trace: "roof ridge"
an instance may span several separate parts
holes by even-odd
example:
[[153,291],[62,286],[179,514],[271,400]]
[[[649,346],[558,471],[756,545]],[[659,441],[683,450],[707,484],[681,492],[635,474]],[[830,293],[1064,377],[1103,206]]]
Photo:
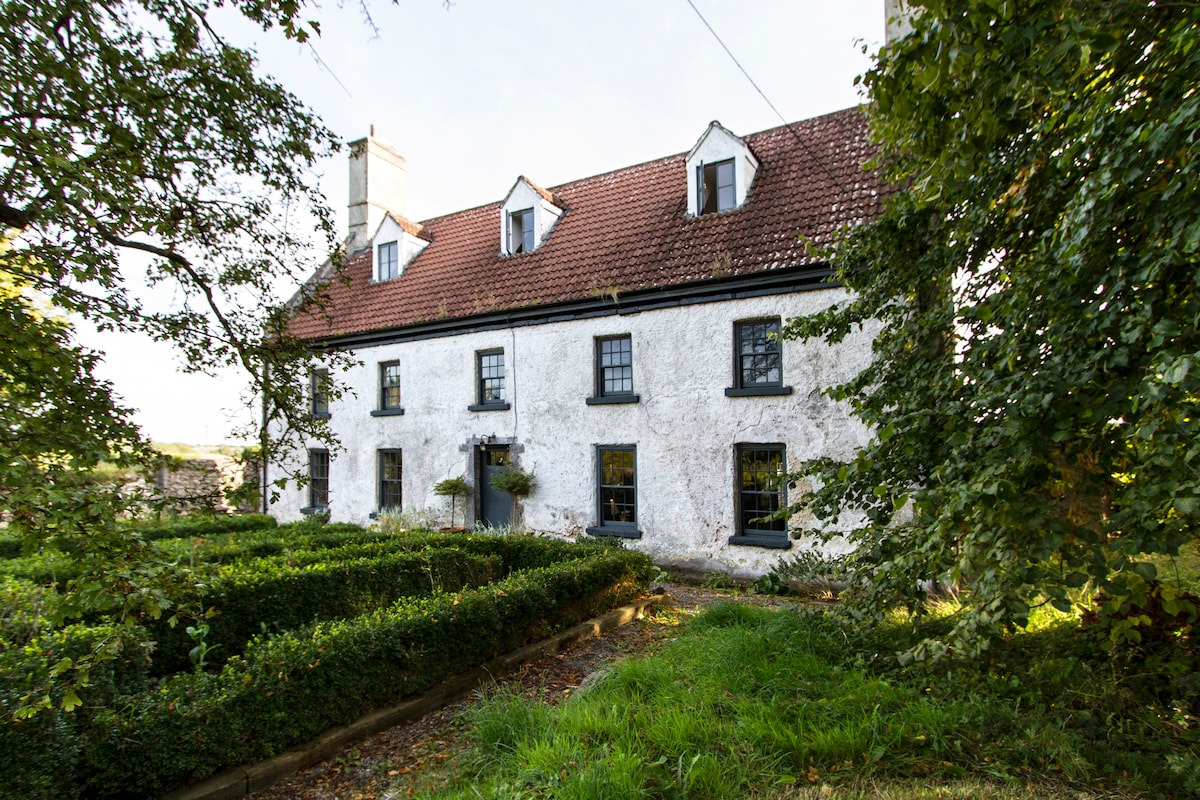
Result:
[[[525,180],[536,190],[549,193],[552,197],[551,202],[557,202],[556,197],[559,192],[569,187],[591,180],[621,173],[646,166],[685,157],[689,151],[685,150],[672,154],[570,180],[544,189],[523,174],[518,175],[518,180]],[[749,146],[753,138],[765,138],[771,134],[789,130],[794,126],[812,123],[831,117],[850,114],[854,112],[864,113],[866,107],[863,103],[816,116],[794,121],[740,136]],[[443,219],[494,206],[498,208],[504,203],[503,198],[421,220],[420,224],[427,225]]]

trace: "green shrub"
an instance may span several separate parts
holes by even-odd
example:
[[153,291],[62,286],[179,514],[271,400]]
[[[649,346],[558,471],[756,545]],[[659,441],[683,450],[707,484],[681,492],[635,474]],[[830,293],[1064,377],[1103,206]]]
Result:
[[21,539],[17,537],[9,535],[0,535],[0,559],[11,559],[20,558],[23,554],[23,548]]
[[491,478],[489,482],[491,487],[496,490],[505,492],[514,497],[527,497],[535,490],[537,483],[535,474],[508,467],[504,467],[497,471]]
[[209,536],[224,533],[267,529],[276,527],[276,521],[268,515],[258,514],[245,514],[243,515],[200,515],[186,516],[163,522],[155,521],[134,521],[128,524],[128,528],[138,532],[142,538],[148,541],[163,539]]
[[[0,796],[33,800],[60,800],[79,796],[87,779],[79,773],[86,743],[81,731],[88,729],[93,711],[124,697],[147,690],[147,651],[144,631],[120,626],[107,627],[74,625],[39,636],[25,645],[0,647],[0,765]],[[124,657],[100,663],[90,674],[86,704],[68,713],[61,708],[62,688],[50,690],[49,700],[54,706],[27,719],[17,720],[13,716],[24,694],[55,685],[48,673],[62,659],[76,659],[100,648],[116,648]]]
[[[237,563],[222,568],[207,587],[203,597],[179,598],[187,607],[213,609],[219,614],[205,620],[209,628],[204,644],[219,649],[210,663],[219,664],[237,653],[258,633],[286,631],[316,620],[340,619],[363,613],[401,598],[443,591],[452,592],[508,577],[515,572],[540,568],[587,553],[602,552],[604,548],[529,537],[428,533],[368,541],[341,541],[338,547],[299,551]],[[149,624],[159,645],[153,664],[157,675],[190,669],[189,651],[197,644],[182,625],[171,628],[164,619]]]
[[349,544],[383,541],[395,538],[391,535],[344,523],[321,525],[301,522],[287,524],[272,528],[258,529],[192,538],[183,538],[159,541],[157,546],[179,558],[198,562],[227,563],[253,558],[311,550],[329,549]]
[[219,674],[189,673],[171,678],[156,692],[134,696],[126,706],[103,711],[87,735],[84,774],[89,796],[153,797],[180,784],[201,779],[225,766],[265,758],[340,724],[425,689],[439,681],[636,596],[644,588],[652,571],[643,555],[609,551],[527,572],[473,591],[400,600],[396,605],[352,619],[322,622],[285,634],[253,642],[241,658],[231,659]]
[[[208,662],[217,665],[239,652],[251,638],[266,631],[275,632],[295,629],[314,621],[352,617],[392,603],[401,598],[482,585],[502,576],[499,557],[474,555],[448,547],[417,552],[385,553],[374,557],[318,560],[302,565],[257,561],[225,567],[205,589],[203,598],[179,598],[184,605],[212,610],[218,613],[205,619],[208,629],[203,639],[207,648],[220,648]],[[188,654],[197,643],[183,625],[169,626],[165,619],[148,624],[159,646],[153,660],[156,674],[187,670],[192,661]]]

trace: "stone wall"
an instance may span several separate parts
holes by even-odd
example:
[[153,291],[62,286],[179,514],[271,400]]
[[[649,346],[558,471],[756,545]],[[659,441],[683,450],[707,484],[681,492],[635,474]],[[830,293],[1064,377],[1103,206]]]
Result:
[[164,459],[145,486],[153,497],[167,499],[169,511],[181,513],[199,510],[211,510],[225,513],[233,511],[256,511],[258,506],[253,498],[242,502],[235,508],[229,496],[245,484],[257,485],[257,467],[255,462],[246,462],[229,456],[211,455],[192,459]]

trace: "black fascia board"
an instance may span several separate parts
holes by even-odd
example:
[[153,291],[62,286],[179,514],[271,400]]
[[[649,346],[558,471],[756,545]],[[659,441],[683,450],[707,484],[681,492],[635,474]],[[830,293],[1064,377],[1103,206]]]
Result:
[[618,315],[627,315],[666,308],[840,287],[842,282],[829,280],[834,272],[826,264],[765,271],[748,275],[619,293],[615,301],[604,297],[594,297],[514,308],[461,317],[409,324],[401,327],[309,340],[307,344],[314,349],[354,349],[473,333]]

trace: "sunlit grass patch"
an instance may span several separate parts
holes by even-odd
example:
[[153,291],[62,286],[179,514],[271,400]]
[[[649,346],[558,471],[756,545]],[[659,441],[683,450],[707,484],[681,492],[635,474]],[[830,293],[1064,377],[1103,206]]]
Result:
[[1153,723],[1157,716],[1104,673],[1104,657],[1095,645],[1082,640],[1074,620],[1056,612],[1035,615],[1034,623],[980,661],[946,661],[901,669],[893,655],[945,621],[936,618],[915,631],[907,622],[865,631],[806,610],[773,611],[731,602],[715,605],[680,628],[678,636],[655,657],[622,661],[586,690],[552,711],[522,712],[519,697],[496,697],[472,714],[479,721],[473,766],[452,797],[605,798],[609,797],[694,798],[979,798],[1112,798],[1168,796],[1190,787],[1197,762],[1187,740]]

